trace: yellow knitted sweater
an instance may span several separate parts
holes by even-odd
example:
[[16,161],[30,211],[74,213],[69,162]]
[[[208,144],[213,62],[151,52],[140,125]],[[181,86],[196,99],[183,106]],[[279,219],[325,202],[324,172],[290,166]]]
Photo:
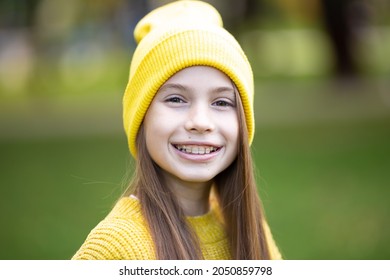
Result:
[[[138,200],[132,197],[125,197],[118,201],[118,202],[108,216],[93,229],[82,246],[75,254],[72,259],[94,260],[98,259],[103,260],[121,259],[136,260],[151,260],[156,259],[154,251],[154,245],[146,223],[141,213],[141,207]],[[218,208],[214,205],[208,213],[204,215],[195,217],[187,217],[187,220],[195,231],[199,239],[202,253],[205,259],[231,259],[227,239],[223,225],[220,218]],[[271,255],[271,259],[280,259],[281,255],[273,239],[270,231],[268,225],[265,225],[268,244]]]

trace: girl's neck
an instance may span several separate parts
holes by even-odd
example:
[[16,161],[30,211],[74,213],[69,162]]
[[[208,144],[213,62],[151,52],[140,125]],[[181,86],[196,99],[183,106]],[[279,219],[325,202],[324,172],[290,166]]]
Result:
[[186,216],[198,216],[206,214],[209,210],[209,198],[212,182],[186,182],[182,181],[178,178],[167,175],[165,178],[167,185],[176,196],[179,204],[182,208]]

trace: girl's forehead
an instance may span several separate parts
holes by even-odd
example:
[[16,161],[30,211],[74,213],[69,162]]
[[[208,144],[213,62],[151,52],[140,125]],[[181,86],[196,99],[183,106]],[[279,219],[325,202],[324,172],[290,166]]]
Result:
[[223,86],[232,88],[232,82],[230,78],[226,74],[219,70],[213,67],[207,66],[192,66],[183,69],[171,76],[163,85],[176,83],[179,84],[193,86],[203,86],[207,85],[211,87],[214,86]]

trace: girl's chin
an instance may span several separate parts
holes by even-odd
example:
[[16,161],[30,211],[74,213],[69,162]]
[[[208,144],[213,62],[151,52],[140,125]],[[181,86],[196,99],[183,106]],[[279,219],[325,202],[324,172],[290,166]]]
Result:
[[174,174],[171,174],[175,179],[184,183],[204,184],[208,184],[214,179],[215,175],[211,174],[202,174],[198,172],[199,173],[193,174],[186,174],[183,172],[179,174],[178,173]]

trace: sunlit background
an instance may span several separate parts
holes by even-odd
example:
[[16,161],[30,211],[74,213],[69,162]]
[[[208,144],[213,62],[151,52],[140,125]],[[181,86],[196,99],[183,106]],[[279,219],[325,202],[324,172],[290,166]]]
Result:
[[[258,172],[259,189],[274,236],[286,259],[390,259],[390,2],[386,0],[210,0],[221,12],[226,26],[240,42],[253,66],[256,86],[255,106],[256,122],[256,137],[252,147]],[[83,242],[89,232],[108,212],[124,189],[133,167],[122,126],[121,100],[127,81],[129,65],[135,46],[132,34],[136,22],[151,9],[168,1],[122,0],[0,0],[0,259],[69,259]]]

